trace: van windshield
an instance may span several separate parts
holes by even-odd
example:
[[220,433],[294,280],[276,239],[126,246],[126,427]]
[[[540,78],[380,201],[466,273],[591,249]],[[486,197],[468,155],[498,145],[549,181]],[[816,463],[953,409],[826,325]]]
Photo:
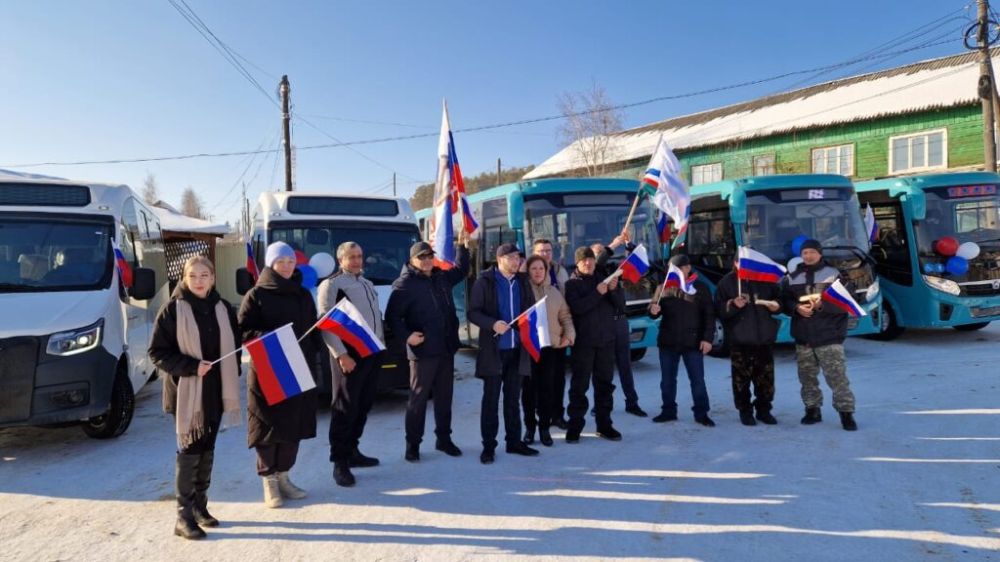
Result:
[[376,222],[338,222],[334,223],[320,222],[304,224],[300,223],[291,224],[274,223],[271,227],[269,240],[286,242],[295,249],[303,251],[308,258],[322,251],[336,257],[337,246],[346,241],[353,241],[360,245],[364,254],[364,274],[374,285],[390,285],[400,274],[408,259],[410,246],[421,239],[415,224]]
[[110,241],[113,223],[108,219],[74,216],[20,215],[0,215],[0,292],[92,290],[110,286],[112,267]]

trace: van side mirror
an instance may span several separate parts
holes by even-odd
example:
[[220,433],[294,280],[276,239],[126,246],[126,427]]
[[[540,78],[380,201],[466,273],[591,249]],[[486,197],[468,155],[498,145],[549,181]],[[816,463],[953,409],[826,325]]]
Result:
[[129,291],[130,296],[137,300],[149,300],[155,296],[156,288],[156,276],[154,270],[148,268],[138,267],[133,270],[133,284]]
[[252,276],[246,268],[239,268],[236,272],[236,290],[239,295],[245,295],[254,285],[254,281]]

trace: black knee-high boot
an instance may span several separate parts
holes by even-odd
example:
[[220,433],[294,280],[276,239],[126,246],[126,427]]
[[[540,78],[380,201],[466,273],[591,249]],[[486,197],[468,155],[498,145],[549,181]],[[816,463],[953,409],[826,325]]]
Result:
[[188,539],[200,539],[206,536],[205,532],[198,526],[194,516],[194,507],[196,495],[195,485],[196,473],[200,458],[200,454],[188,454],[178,453],[176,457],[175,491],[178,515],[174,531],[175,535]]
[[214,461],[214,450],[210,450],[202,453],[196,470],[194,483],[195,493],[193,509],[193,515],[198,525],[202,527],[218,527],[219,521],[208,512],[207,507],[207,492],[210,486],[212,472]]

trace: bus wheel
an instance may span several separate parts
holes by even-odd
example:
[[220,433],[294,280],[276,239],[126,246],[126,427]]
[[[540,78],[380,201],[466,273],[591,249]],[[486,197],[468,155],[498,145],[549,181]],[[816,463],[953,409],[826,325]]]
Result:
[[641,360],[645,356],[647,349],[645,348],[630,349],[630,358],[632,362],[637,362]]
[[107,412],[83,422],[82,428],[85,434],[95,439],[105,439],[117,437],[124,433],[131,423],[135,407],[135,397],[132,385],[126,373],[123,368],[119,368],[113,384],[111,399]]
[[887,302],[883,301],[881,316],[881,330],[878,334],[873,334],[867,337],[874,340],[881,341],[890,341],[895,339],[905,331],[905,328],[899,325],[893,309]]
[[984,328],[990,324],[990,322],[982,322],[978,323],[952,326],[954,329],[960,331],[974,331],[979,330]]

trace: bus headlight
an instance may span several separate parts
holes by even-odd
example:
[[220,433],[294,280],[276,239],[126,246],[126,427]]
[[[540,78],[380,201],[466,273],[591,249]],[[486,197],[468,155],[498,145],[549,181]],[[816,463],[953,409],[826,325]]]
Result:
[[58,333],[49,337],[46,352],[51,355],[62,356],[69,356],[85,352],[95,348],[100,344],[103,324],[103,318],[93,325],[76,330]]
[[924,282],[930,287],[952,295],[961,295],[961,290],[959,286],[956,282],[938,277],[922,275]]
[[878,295],[880,290],[880,286],[877,277],[872,284],[868,287],[865,293],[865,302],[873,302]]

